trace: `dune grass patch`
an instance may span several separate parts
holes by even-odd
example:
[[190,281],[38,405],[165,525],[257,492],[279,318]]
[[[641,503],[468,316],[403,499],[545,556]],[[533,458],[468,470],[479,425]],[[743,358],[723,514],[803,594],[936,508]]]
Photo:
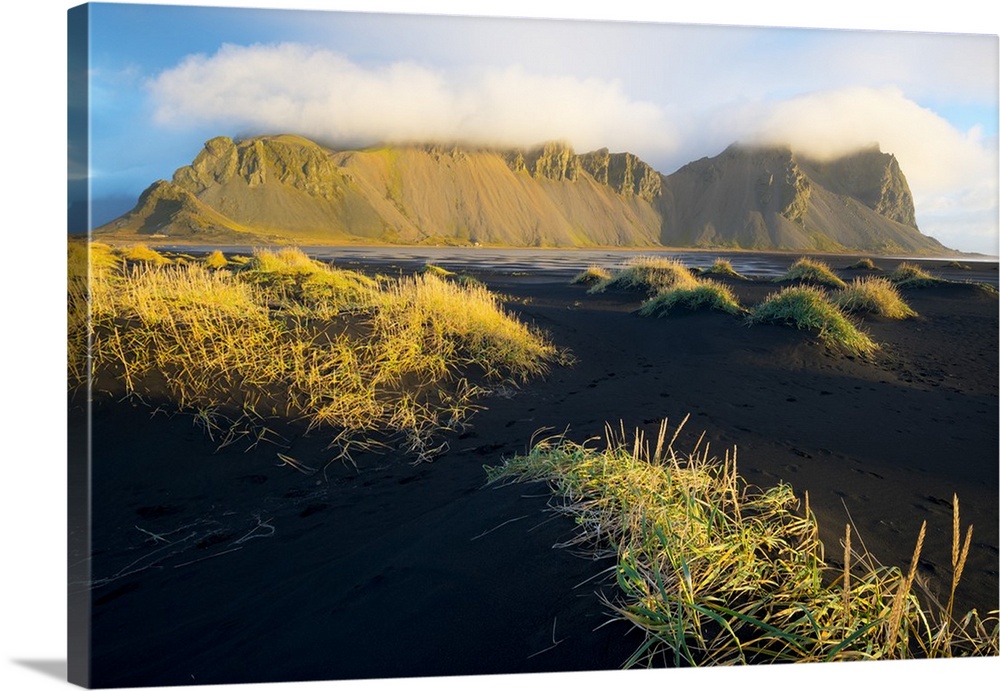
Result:
[[676,286],[693,286],[696,280],[690,269],[680,261],[672,258],[650,256],[652,257],[635,257],[628,260],[622,268],[613,272],[608,278],[599,280],[592,285],[588,292],[597,293],[612,289],[618,290],[639,291],[654,294]]
[[733,291],[723,284],[707,279],[699,279],[692,285],[676,286],[665,290],[644,302],[639,309],[640,316],[662,316],[679,311],[715,310],[735,315],[743,314],[745,311]]
[[917,316],[916,312],[903,300],[896,287],[890,280],[880,277],[866,277],[855,279],[843,289],[832,294],[831,301],[847,313],[865,313],[898,320]]
[[203,259],[205,266],[211,269],[221,269],[229,267],[229,262],[222,251],[218,250],[213,251]]
[[484,284],[477,278],[466,273],[455,272],[433,264],[427,263],[421,269],[418,273],[422,275],[429,275],[444,280],[448,280],[463,286],[483,286]]
[[882,269],[878,267],[872,259],[868,258],[862,258],[847,267],[847,269],[877,271],[881,271]]
[[129,395],[165,401],[193,414],[213,435],[229,441],[244,422],[279,418],[329,432],[336,457],[350,457],[352,450],[392,442],[423,459],[433,455],[436,436],[443,429],[460,427],[476,407],[475,400],[490,385],[518,385],[545,372],[562,354],[540,333],[505,313],[497,297],[482,287],[467,287],[426,275],[381,283],[352,272],[341,272],[296,252],[260,250],[240,272],[212,271],[200,263],[158,266],[135,264],[91,278],[88,291],[70,293],[69,340],[81,357],[70,363],[70,388],[88,385],[86,357],[89,351],[94,377],[105,388]]
[[790,286],[768,296],[760,303],[751,308],[747,318],[750,324],[780,324],[817,332],[821,341],[830,346],[841,349],[856,355],[871,356],[879,347],[868,335],[850,321],[841,309],[831,301],[823,289],[811,286]]
[[927,287],[941,284],[947,282],[942,278],[934,275],[926,271],[916,264],[911,262],[902,262],[897,267],[889,276],[889,279],[898,286],[904,288]]
[[272,305],[279,306],[290,313],[311,316],[332,317],[345,310],[366,308],[375,294],[377,281],[358,272],[340,269],[311,258],[298,248],[282,248],[277,250],[261,249],[255,251],[249,261],[239,267],[239,277],[244,281],[262,286],[266,291]]
[[944,605],[932,597],[919,598],[915,573],[927,524],[921,528],[909,568],[883,565],[853,542],[849,524],[845,532],[842,568],[828,564],[806,493],[804,508],[786,483],[767,489],[751,487],[737,474],[735,449],[720,459],[710,456],[706,445],[685,454],[677,451],[664,423],[653,446],[638,432],[630,442],[624,432],[607,428],[604,448],[578,444],[561,437],[540,441],[528,452],[487,470],[489,483],[545,481],[555,496],[553,509],[574,519],[578,533],[562,546],[616,559],[614,570],[621,597],[607,603],[619,616],[646,632],[645,641],[625,663],[626,668],[641,665],[703,666],[759,663],[924,658],[997,655],[997,613],[982,620],[974,610],[963,617],[953,616],[954,596],[969,549],[972,526],[961,536],[958,500],[954,498],[951,595]]
[[803,257],[794,262],[786,273],[774,280],[778,282],[787,282],[792,281],[814,285],[842,288],[846,285],[825,262]]
[[701,271],[701,273],[710,275],[725,276],[735,278],[744,279],[745,277],[737,272],[734,268],[730,260],[721,258],[717,258],[711,266]]
[[570,284],[579,285],[592,285],[604,281],[609,281],[612,277],[612,273],[600,265],[592,265],[575,275]]
[[144,244],[136,244],[115,248],[114,253],[129,262],[137,262],[146,263],[154,265],[162,265],[171,263],[171,260],[159,252],[150,248]]
[[454,277],[456,273],[433,264],[427,263],[421,268],[421,273],[425,275],[432,275],[438,278],[447,278]]

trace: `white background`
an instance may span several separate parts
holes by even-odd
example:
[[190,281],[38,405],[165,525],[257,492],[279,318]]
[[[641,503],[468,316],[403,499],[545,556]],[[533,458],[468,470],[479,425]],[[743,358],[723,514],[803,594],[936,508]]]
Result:
[[[0,251],[2,372],[0,383],[0,432],[5,443],[0,449],[0,561],[3,581],[0,590],[0,688],[20,690],[65,688],[66,459],[65,454],[65,316],[64,269],[66,126],[66,11],[76,3],[52,0],[4,3],[0,45],[3,55],[0,142],[0,233],[6,239]],[[892,0],[835,0],[830,2],[705,0],[683,4],[637,0],[555,2],[551,0],[464,3],[457,0],[398,2],[375,0],[356,2],[329,0],[180,2],[165,0],[160,4],[184,4],[653,21],[998,34],[996,8],[982,0],[954,0],[932,3]],[[625,673],[540,675],[400,681],[340,682],[210,687],[217,689],[442,689],[536,687],[570,684],[579,689],[605,688],[610,684],[680,684],[708,688],[727,683],[742,689],[771,688],[778,684],[800,688],[860,688],[981,684],[983,680],[1000,678],[1000,658],[967,661],[814,665],[775,669],[634,671]]]

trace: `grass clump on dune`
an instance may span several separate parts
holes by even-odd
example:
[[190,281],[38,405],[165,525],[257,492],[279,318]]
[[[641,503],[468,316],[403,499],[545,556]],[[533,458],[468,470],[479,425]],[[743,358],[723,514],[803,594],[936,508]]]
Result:
[[220,250],[215,250],[203,259],[205,266],[211,269],[222,269],[229,266],[229,262]]
[[852,354],[868,356],[875,352],[878,346],[868,335],[855,326],[829,298],[823,290],[812,286],[788,287],[768,296],[765,300],[751,309],[747,320],[752,324],[767,323],[787,325],[818,332],[820,340],[830,346],[843,349]]
[[572,279],[571,284],[592,285],[604,281],[608,281],[612,278],[612,274],[605,268],[597,265],[593,265],[588,267],[579,273]]
[[694,311],[702,309],[715,310],[737,315],[745,312],[734,293],[726,286],[712,280],[698,280],[694,285],[677,286],[663,291],[643,303],[638,312],[643,316],[664,316],[673,311],[681,310]]
[[484,285],[480,280],[475,277],[465,273],[457,273],[429,263],[420,270],[419,274],[424,275],[429,275],[439,279],[448,280],[463,286],[480,286]]
[[954,506],[951,598],[944,606],[931,596],[922,601],[915,590],[915,572],[927,523],[921,529],[908,570],[885,566],[851,543],[850,525],[845,533],[843,567],[828,565],[806,494],[804,510],[788,484],[766,489],[751,488],[736,472],[736,450],[720,459],[710,457],[707,447],[684,455],[676,451],[663,423],[653,448],[638,432],[633,441],[608,426],[605,449],[576,444],[559,437],[536,444],[529,452],[487,470],[490,483],[545,481],[560,500],[554,509],[573,518],[579,532],[563,546],[616,558],[615,574],[622,599],[609,603],[618,616],[643,630],[647,638],[624,665],[697,666],[787,662],[923,658],[994,655],[998,653],[996,616],[981,620],[975,610],[962,618],[953,617],[954,594],[970,547],[971,525],[962,542],[957,497]]
[[[394,440],[422,459],[433,455],[433,439],[441,429],[460,426],[475,408],[474,398],[493,383],[516,385],[541,374],[561,356],[545,337],[502,311],[498,299],[482,287],[470,288],[425,275],[382,284],[352,272],[338,272],[297,252],[258,251],[242,272],[213,271],[199,263],[165,266],[132,265],[91,279],[88,293],[70,293],[70,314],[79,316],[70,319],[69,340],[85,356],[87,342],[99,388],[167,403],[189,413],[226,444],[237,438],[258,438],[265,419],[276,417],[328,431],[339,456],[350,457],[351,451]],[[85,358],[70,362],[70,389],[88,385]]]
[[868,258],[861,258],[856,262],[848,266],[847,269],[881,271],[881,269],[876,265],[872,259]]
[[303,310],[321,310],[326,318],[332,316],[343,310],[368,307],[377,285],[375,280],[357,272],[339,269],[309,257],[298,248],[283,248],[278,250],[261,249],[254,252],[250,260],[240,267],[239,275],[242,280],[264,286],[273,304],[280,306],[292,313],[299,313]]
[[717,258],[709,268],[703,270],[702,273],[712,275],[717,275],[743,279],[745,277],[738,273],[734,268],[731,261],[721,258]]
[[609,277],[598,281],[589,289],[589,293],[598,293],[611,289],[639,291],[655,294],[676,286],[693,286],[696,280],[693,274],[680,260],[664,257],[636,257],[627,261],[624,266]]
[[454,277],[455,273],[442,267],[428,263],[421,269],[421,273],[425,275],[432,275],[438,278],[447,278]]
[[801,258],[794,262],[786,273],[775,280],[779,282],[795,281],[804,283],[841,288],[845,287],[845,282],[836,275],[827,263],[807,258]]
[[906,288],[917,287],[926,287],[940,284],[945,282],[945,279],[935,276],[924,270],[919,265],[909,262],[902,262],[897,267],[889,276],[889,279],[900,287]]
[[849,285],[831,296],[832,302],[846,312],[855,313],[867,313],[891,319],[904,319],[917,316],[916,312],[903,300],[893,283],[887,279],[879,277],[867,277],[853,280]]
[[404,278],[380,292],[378,305],[372,317],[376,332],[393,335],[392,341],[407,347],[418,344],[437,359],[442,367],[459,363],[463,366],[475,366],[492,378],[504,373],[520,381],[542,374],[550,361],[558,356],[557,350],[533,329],[509,316],[503,309],[497,296],[481,285],[461,285],[425,274],[408,278]]
[[143,244],[138,244],[117,248],[114,252],[124,259],[129,262],[138,262],[147,263],[153,265],[162,265],[169,264],[170,260],[167,257]]

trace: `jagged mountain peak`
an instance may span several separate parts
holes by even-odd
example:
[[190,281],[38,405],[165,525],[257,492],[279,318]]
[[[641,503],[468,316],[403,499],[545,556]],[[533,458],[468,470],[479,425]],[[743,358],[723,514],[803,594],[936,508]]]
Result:
[[160,181],[146,191],[133,211],[96,232],[144,237],[152,234],[189,239],[216,237],[221,233],[277,238],[300,243],[440,243],[522,246],[654,246],[847,251],[880,253],[945,254],[948,250],[917,230],[912,197],[897,159],[875,145],[835,159],[821,160],[793,152],[792,147],[735,143],[716,156],[696,160],[666,176],[630,152],[611,153],[606,147],[578,155],[568,142],[552,141],[525,148],[491,148],[455,143],[389,144],[362,149],[336,151],[293,133],[234,139],[223,136],[208,140],[189,165],[178,169],[169,183]]

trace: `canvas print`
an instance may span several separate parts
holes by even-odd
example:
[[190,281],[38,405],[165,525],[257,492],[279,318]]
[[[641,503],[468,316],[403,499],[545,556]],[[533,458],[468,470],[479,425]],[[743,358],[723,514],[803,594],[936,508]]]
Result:
[[816,665],[998,655],[998,323],[997,36],[92,3],[69,10],[68,346],[69,494],[69,677],[81,687],[138,687],[804,663]]

